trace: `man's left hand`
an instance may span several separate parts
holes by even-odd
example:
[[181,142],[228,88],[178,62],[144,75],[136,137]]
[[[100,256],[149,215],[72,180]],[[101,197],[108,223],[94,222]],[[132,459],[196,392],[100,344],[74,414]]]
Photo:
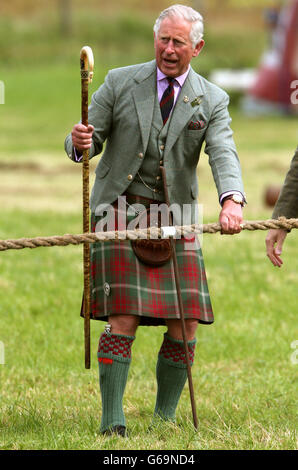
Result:
[[236,203],[231,200],[225,200],[222,209],[219,216],[219,222],[221,226],[223,234],[228,234],[233,235],[233,234],[241,232],[242,229],[240,225],[243,221],[242,208],[241,204]]

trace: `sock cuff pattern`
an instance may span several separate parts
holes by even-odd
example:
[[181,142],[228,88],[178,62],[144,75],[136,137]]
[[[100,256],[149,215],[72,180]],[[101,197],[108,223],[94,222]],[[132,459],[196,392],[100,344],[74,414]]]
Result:
[[133,342],[135,338],[134,336],[130,336],[114,334],[104,332],[100,337],[97,355],[99,362],[107,362],[105,361],[101,361],[102,358],[106,358],[116,360],[122,362],[129,362],[131,359],[131,347]]
[[[185,368],[187,365],[183,341],[174,339],[166,333],[164,335],[164,339],[159,352],[159,357],[164,360],[170,364],[177,366],[175,367],[180,367]],[[194,355],[196,343],[196,339],[188,342],[188,346],[190,365],[192,365],[194,360]]]

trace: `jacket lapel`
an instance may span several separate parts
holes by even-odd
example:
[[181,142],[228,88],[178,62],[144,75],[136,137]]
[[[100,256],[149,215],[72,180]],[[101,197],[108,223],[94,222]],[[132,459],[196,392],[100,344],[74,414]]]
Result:
[[145,154],[148,144],[153,116],[153,112],[155,103],[156,89],[156,64],[154,60],[145,66],[134,78],[137,83],[132,92],[136,108],[143,144],[143,151]]
[[200,102],[203,98],[204,94],[199,80],[192,68],[191,68],[188,76],[181,90],[170,120],[164,156],[166,157],[172,148],[182,131],[193,115],[198,110]]

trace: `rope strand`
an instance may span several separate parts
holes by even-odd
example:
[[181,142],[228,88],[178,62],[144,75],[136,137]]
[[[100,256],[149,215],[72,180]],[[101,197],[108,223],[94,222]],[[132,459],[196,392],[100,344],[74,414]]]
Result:
[[[0,240],[0,251],[13,250],[17,250],[25,248],[31,248],[74,245],[78,245],[84,243],[104,242],[114,240],[118,241],[133,240],[140,238],[150,238],[150,234],[154,238],[161,238],[161,230],[156,227],[150,227],[152,228],[118,231],[101,232],[80,234],[67,234],[60,236],[55,236],[27,238]],[[282,229],[289,230],[298,228],[298,218],[287,219],[283,216],[278,219],[273,219],[258,221],[245,221],[242,225],[242,230],[254,231],[255,230]],[[221,227],[219,223],[202,224],[201,226],[196,224],[184,226],[175,226],[178,237],[192,233],[194,234],[209,233],[221,232]]]

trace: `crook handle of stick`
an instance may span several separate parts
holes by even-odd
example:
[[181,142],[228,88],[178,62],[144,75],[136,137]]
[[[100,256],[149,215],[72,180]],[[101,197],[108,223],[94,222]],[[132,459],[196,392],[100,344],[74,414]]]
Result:
[[80,60],[81,82],[81,94],[82,92],[81,99],[82,97],[81,116],[82,124],[88,127],[88,84],[92,82],[93,77],[94,59],[92,49],[88,46],[84,46],[80,52]]
[[[198,423],[195,403],[193,385],[189,355],[189,352],[187,342],[185,326],[185,322],[183,305],[181,293],[179,272],[176,253],[175,247],[175,243],[173,237],[170,237],[172,248],[175,279],[178,301],[182,332],[185,353],[187,366],[187,372],[189,388],[193,419],[195,429],[199,428],[198,427]],[[162,174],[162,178],[165,197],[165,202],[169,208],[170,204],[168,193],[166,175],[165,169],[162,165],[160,168]]]
[[93,78],[94,60],[92,49],[88,46],[85,46],[81,49],[80,54],[81,78],[84,79],[88,79],[88,83],[91,83]]
[[[83,248],[83,261],[84,283],[84,331],[85,353],[85,368],[90,370],[90,247],[89,243],[84,243]],[[88,84],[92,82],[93,74],[94,61],[91,47],[85,46],[81,50],[80,55],[81,77],[81,120],[83,125],[88,126]],[[89,211],[90,213],[89,204],[89,150],[83,150],[83,157],[82,175],[83,183],[83,233],[89,233]]]

